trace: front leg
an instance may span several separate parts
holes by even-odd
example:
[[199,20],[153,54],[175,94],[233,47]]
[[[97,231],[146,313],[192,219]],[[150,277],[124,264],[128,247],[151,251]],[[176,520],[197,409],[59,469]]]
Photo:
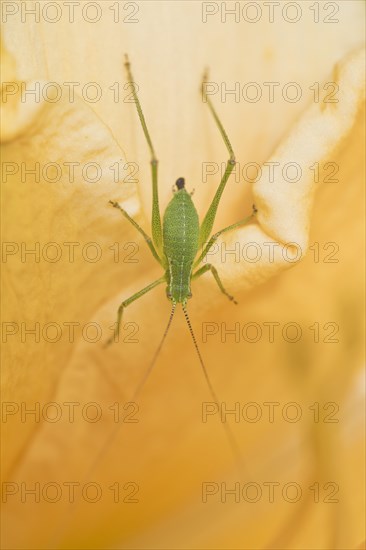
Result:
[[155,259],[162,265],[163,265],[162,259],[159,256],[153,244],[152,240],[137,222],[131,217],[129,215],[126,210],[121,207],[117,201],[110,200],[109,203],[114,207],[120,210],[126,219],[138,230],[145,240],[151,251]]
[[230,231],[236,228],[244,225],[248,223],[253,220],[257,211],[255,205],[253,205],[253,210],[251,215],[242,220],[224,228],[213,235],[206,244],[202,243],[202,251],[197,259],[194,263],[194,267],[200,264],[203,259],[206,255],[211,247],[220,235],[228,231]]
[[217,269],[211,264],[206,264],[197,271],[192,275],[192,280],[201,276],[206,272],[210,270],[216,281],[222,293],[226,295],[231,302],[232,300],[234,304],[237,304],[237,302],[232,295],[229,294],[225,289],[219,276]]

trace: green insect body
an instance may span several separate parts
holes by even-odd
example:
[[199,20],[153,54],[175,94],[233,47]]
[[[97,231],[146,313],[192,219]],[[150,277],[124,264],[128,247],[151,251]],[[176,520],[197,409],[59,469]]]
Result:
[[[148,235],[136,221],[115,201],[109,201],[114,207],[119,209],[125,218],[140,232],[154,257],[164,270],[164,275],[123,301],[119,307],[114,335],[108,340],[107,345],[118,339],[123,311],[129,305],[157,286],[164,283],[167,285],[166,293],[172,304],[172,310],[164,334],[150,365],[135,392],[132,401],[134,400],[143,387],[156,361],[169,330],[177,303],[181,304],[200,363],[214,402],[219,406],[219,402],[208,375],[191,324],[186,307],[187,301],[191,296],[191,281],[210,271],[222,293],[235,303],[234,299],[225,289],[215,267],[206,263],[199,267],[210,248],[219,236],[253,220],[256,210],[254,206],[252,214],[212,235],[211,233],[222,194],[235,164],[235,156],[227,135],[209,98],[202,87],[202,92],[225,144],[230,156],[224,173],[213,199],[201,224],[190,194],[186,191],[184,179],[180,177],[176,182],[176,189],[173,197],[167,206],[161,223],[158,192],[158,163],[138,97],[134,85],[129,63],[126,56],[126,66],[130,84],[133,86],[133,95],[141,125],[151,154],[152,196],[152,238]],[[237,444],[229,426],[224,422],[225,432],[236,455],[240,455]]]
[[[192,297],[190,284],[192,275],[193,264],[198,252],[199,232],[199,225],[198,214],[189,193],[183,187],[176,192],[165,210],[163,221],[163,249],[168,265],[166,276],[168,284],[167,291],[168,298],[177,303],[181,303],[186,304],[188,298]],[[176,185],[184,185],[184,181],[181,177]]]

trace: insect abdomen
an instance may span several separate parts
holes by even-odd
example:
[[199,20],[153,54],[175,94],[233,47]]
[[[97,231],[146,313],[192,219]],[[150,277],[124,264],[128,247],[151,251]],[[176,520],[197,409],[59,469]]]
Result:
[[163,246],[169,268],[168,273],[168,294],[177,302],[185,302],[190,295],[190,284],[193,262],[196,256],[198,248],[199,226],[198,215],[190,195],[183,188],[176,192],[166,209],[163,220]]

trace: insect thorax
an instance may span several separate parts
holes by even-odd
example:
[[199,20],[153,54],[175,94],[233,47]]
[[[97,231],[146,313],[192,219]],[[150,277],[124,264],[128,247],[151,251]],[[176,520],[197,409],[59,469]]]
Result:
[[198,250],[199,226],[198,215],[190,195],[182,188],[176,192],[165,210],[163,221],[163,247],[168,266],[167,275],[168,284],[167,293],[169,297],[177,302],[184,302],[191,296],[190,285],[192,270],[192,266]]

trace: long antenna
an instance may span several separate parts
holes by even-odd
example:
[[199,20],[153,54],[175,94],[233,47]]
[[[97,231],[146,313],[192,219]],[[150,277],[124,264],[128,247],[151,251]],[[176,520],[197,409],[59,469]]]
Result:
[[[147,380],[155,364],[163,345],[171,325],[176,307],[176,302],[172,301],[172,308],[167,326],[164,332],[163,336],[151,362],[148,368],[136,389],[130,401],[134,402],[141,391]],[[103,447],[101,447],[87,471],[84,475],[82,481],[85,482],[89,480],[92,474],[96,469],[106,451],[111,445],[115,439],[121,427],[121,423],[116,423],[112,431],[108,435],[104,443]],[[56,528],[52,535],[52,540],[49,541],[54,546],[58,546],[62,535],[66,531],[65,518],[77,509],[80,504],[80,501],[70,505],[68,511],[63,515],[62,519]]]
[[145,384],[155,364],[163,345],[170,328],[173,319],[176,306],[176,302],[174,300],[172,303],[172,308],[167,326],[164,333],[159,345],[149,366],[142,379],[136,389],[130,401],[135,401],[135,400]]
[[[140,381],[134,392],[133,396],[131,397],[130,402],[134,402],[138,396],[145,384],[154,367],[167,335],[172,322],[176,306],[176,302],[173,301],[172,308],[167,326],[165,330],[162,338],[158,347],[148,368],[143,377]],[[120,428],[120,424],[117,422],[115,429],[111,433],[104,446],[100,451],[96,457],[89,471],[90,474],[93,470],[94,471],[100,459],[102,452],[105,452],[105,449],[108,448],[115,438]]]
[[[182,304],[182,307],[186,320],[195,348],[203,371],[206,380],[213,400],[220,410],[220,403],[217,396],[210,379],[199,349],[190,321],[187,310],[184,304]],[[242,460],[241,452],[234,435],[229,426],[226,422],[222,422],[228,440],[234,454],[236,458],[240,461]]]

